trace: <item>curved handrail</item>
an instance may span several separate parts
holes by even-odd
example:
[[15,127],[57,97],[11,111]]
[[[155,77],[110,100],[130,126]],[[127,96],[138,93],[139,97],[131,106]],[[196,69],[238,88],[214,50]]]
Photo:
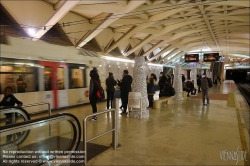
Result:
[[[80,123],[77,118],[73,115],[68,113],[61,113],[63,114],[58,114],[47,117],[39,118],[40,119],[30,120],[28,121],[15,124],[7,125],[9,126],[4,126],[0,127],[0,134],[1,136],[5,136],[11,134],[13,134],[19,132],[30,130],[34,128],[39,127],[53,123],[58,122],[65,120],[67,120],[71,125],[74,132],[72,142],[68,150],[68,152],[72,152],[77,149],[80,143],[81,135],[81,128]],[[73,153],[69,153],[68,156],[72,154]],[[3,149],[2,145],[0,148],[1,149]]]
[[[4,107],[0,108],[0,113],[3,114],[9,113],[13,113],[13,118],[15,122],[15,114],[17,113],[21,115],[22,115],[22,116],[25,122],[26,121],[30,120],[30,117],[27,111],[24,109],[20,107],[8,106],[10,107]],[[21,135],[17,138],[19,139],[15,141],[15,144],[18,145],[22,143],[28,136],[30,131],[28,130],[21,133]],[[11,147],[11,143],[7,143],[2,146],[6,146]],[[10,125],[5,125],[8,126]]]
[[30,119],[30,117],[27,111],[21,107],[17,107],[11,106],[9,107],[2,107],[0,108],[0,112],[1,114],[12,113],[18,113],[22,115],[25,121],[31,120]]

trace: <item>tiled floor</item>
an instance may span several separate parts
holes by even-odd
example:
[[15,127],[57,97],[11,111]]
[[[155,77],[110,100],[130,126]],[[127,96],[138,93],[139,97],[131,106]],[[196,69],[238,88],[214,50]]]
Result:
[[[227,106],[227,100],[211,100],[211,106],[203,106],[201,100],[190,97],[185,98],[181,101],[173,101],[170,105],[163,104],[161,109],[149,109],[150,117],[142,120],[129,118],[125,116],[119,115],[119,143],[121,146],[117,150],[109,149],[89,161],[88,165],[237,165],[244,165],[243,161],[237,161],[226,158],[221,159],[222,151],[238,151],[242,149],[237,117],[235,108]],[[111,128],[111,114],[99,115],[97,122],[88,121],[87,125],[88,139],[98,134],[102,133]],[[81,123],[83,119],[86,115],[91,114],[91,109],[90,105],[54,112],[53,114],[65,112],[71,113],[77,116]],[[48,131],[48,127],[42,127],[42,128],[32,132],[25,143],[27,145],[40,140],[49,138]],[[227,94],[233,91],[233,82],[225,82],[221,85],[214,86],[209,92],[213,94]],[[53,135],[60,133],[60,137],[71,138],[69,125],[65,123],[61,123],[52,126]],[[91,142],[100,145],[109,146],[111,142],[111,134],[109,134]],[[105,102],[98,103],[98,111],[105,111]],[[32,118],[38,118],[34,116]]]

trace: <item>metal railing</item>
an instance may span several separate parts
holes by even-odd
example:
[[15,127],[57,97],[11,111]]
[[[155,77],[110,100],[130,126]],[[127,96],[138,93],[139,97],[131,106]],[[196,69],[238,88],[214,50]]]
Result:
[[[22,106],[22,108],[32,107],[37,106],[44,105],[48,105],[48,113],[50,117],[51,115],[51,104],[48,102],[40,102],[42,103],[37,103],[25,105]],[[49,123],[49,135],[51,135],[51,126]]]
[[[63,114],[58,114],[51,116],[28,121],[19,123],[20,124],[14,124],[7,126],[0,127],[0,133],[1,137],[6,136],[10,134],[15,134],[19,132],[25,132],[21,137],[15,144],[19,144],[25,140],[29,133],[29,131],[35,128],[56,123],[63,121],[68,121],[71,126],[71,128],[74,132],[71,144],[69,145],[69,149],[67,149],[65,155],[69,158],[73,152],[74,151],[76,150],[80,142],[81,134],[81,128],[80,124],[78,120],[74,115],[67,113],[61,113]],[[0,145],[0,154],[2,149],[3,150],[4,150],[14,146],[12,142],[4,145]],[[56,157],[51,157],[54,158]]]
[[25,105],[22,106],[22,108],[32,107],[37,106],[44,105],[48,105],[48,113],[50,117],[51,113],[51,104],[48,102],[40,102],[42,103],[37,103]]
[[[111,109],[101,112],[93,114],[86,116],[83,120],[83,150],[85,154],[84,159],[84,165],[86,166],[87,164],[87,143],[105,135],[112,132],[112,143],[113,149],[116,149],[118,146],[118,126],[117,128],[118,122],[117,123],[118,117],[118,112],[115,110],[119,110],[117,109],[119,101],[118,99],[115,99],[115,107],[116,109]],[[112,114],[112,129],[107,131],[92,138],[88,140],[87,139],[87,126],[86,122],[88,118],[102,114],[108,113],[111,112]]]

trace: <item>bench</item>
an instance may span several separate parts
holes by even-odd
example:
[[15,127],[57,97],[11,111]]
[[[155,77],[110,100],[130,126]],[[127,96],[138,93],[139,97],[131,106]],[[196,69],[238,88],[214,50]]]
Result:
[[156,109],[160,108],[161,107],[161,103],[166,103],[166,104],[170,102],[168,102],[171,98],[171,96],[167,97],[162,97],[158,99],[160,100],[154,100],[153,103],[153,108]]
[[183,91],[182,94],[183,97],[187,97],[187,92],[185,91]]

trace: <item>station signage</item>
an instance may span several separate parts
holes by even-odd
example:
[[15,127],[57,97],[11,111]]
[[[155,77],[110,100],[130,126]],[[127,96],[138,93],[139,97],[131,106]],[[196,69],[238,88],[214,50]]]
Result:
[[185,57],[185,62],[199,62],[199,54],[186,54]]
[[203,61],[206,62],[212,62],[219,61],[219,53],[204,53],[203,56]]

